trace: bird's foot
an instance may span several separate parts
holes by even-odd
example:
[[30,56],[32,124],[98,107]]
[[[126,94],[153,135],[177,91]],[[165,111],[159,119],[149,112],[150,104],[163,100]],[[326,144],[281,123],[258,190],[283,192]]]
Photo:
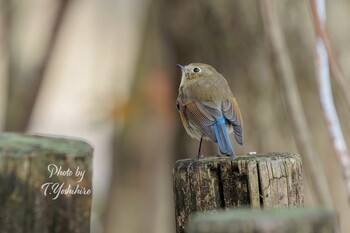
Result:
[[203,155],[193,155],[189,157],[191,160],[197,160],[203,158]]

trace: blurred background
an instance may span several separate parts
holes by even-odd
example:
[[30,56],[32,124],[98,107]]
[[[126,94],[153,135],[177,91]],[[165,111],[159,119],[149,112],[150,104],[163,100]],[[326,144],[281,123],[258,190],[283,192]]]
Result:
[[[181,124],[175,105],[180,76],[180,72],[175,65],[199,62],[211,64],[226,77],[240,107],[244,122],[245,145],[241,147],[234,143],[237,153],[279,151],[298,152],[291,127],[291,118],[286,108],[278,76],[274,73],[274,65],[262,20],[259,1],[187,0],[54,0],[0,0],[0,131],[11,131],[63,135],[83,138],[89,141],[95,149],[93,181],[94,191],[92,225],[92,233],[137,232],[169,233],[175,231],[172,186],[172,166],[176,160],[197,154],[198,142],[187,136]],[[300,0],[280,0],[274,1],[290,54],[301,99],[310,131],[312,144],[324,169],[343,232],[350,228],[350,211],[340,170],[321,110],[314,67],[314,35],[308,2]],[[350,77],[350,14],[350,1],[336,0],[327,2],[327,27],[336,56],[346,76]],[[337,86],[333,85],[334,97],[346,141],[350,146],[350,114]],[[211,142],[205,142],[203,152],[207,155],[215,155],[217,150]],[[306,206],[317,204],[306,183]]]

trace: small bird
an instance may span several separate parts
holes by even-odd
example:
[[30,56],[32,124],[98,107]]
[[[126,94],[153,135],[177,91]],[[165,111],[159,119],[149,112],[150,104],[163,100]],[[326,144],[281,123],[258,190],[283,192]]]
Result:
[[182,123],[187,133],[192,137],[200,141],[198,152],[198,158],[201,157],[201,147],[203,139],[210,140],[218,145],[220,155],[225,155],[235,157],[235,153],[231,144],[229,134],[233,132],[236,140],[240,145],[243,145],[243,126],[242,117],[237,102],[230,89],[225,78],[210,65],[199,63],[192,63],[185,66],[178,64],[176,65],[182,70],[182,76],[179,88],[179,92],[176,103]]

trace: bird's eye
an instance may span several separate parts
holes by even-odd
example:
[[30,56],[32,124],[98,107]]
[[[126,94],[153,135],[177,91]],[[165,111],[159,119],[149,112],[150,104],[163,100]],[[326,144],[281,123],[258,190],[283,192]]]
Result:
[[202,70],[200,68],[196,67],[193,69],[194,74],[195,73],[198,73]]

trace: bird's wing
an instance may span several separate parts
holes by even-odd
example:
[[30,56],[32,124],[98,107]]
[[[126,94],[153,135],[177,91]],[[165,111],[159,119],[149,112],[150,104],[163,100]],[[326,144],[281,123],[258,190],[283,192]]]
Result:
[[223,102],[222,107],[224,116],[226,117],[233,126],[234,134],[235,137],[237,142],[241,145],[243,145],[243,123],[241,113],[236,100],[235,97],[232,97]]
[[234,152],[231,144],[227,127],[228,121],[224,115],[222,110],[223,104],[219,101],[214,101],[211,100],[207,101],[196,101],[192,103],[190,109],[191,119],[195,120],[197,126],[214,142],[218,144],[219,148],[221,154],[226,155],[234,156]]
[[215,123],[216,119],[221,115],[222,115],[220,110],[218,106],[217,106],[213,103],[209,103],[209,101],[204,102],[195,101],[184,104],[182,114],[180,110],[180,116],[185,118],[192,123],[198,127],[211,141],[216,142],[217,142],[217,140],[214,132],[211,126]]

